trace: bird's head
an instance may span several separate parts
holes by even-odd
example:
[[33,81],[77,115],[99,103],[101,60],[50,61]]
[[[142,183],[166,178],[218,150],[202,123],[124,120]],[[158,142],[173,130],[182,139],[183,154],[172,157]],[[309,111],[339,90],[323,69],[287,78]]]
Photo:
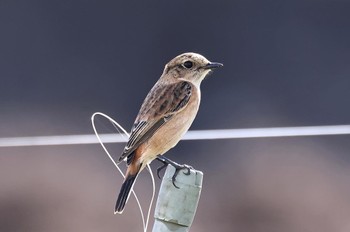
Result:
[[165,67],[162,77],[167,79],[178,80],[178,79],[188,81],[198,86],[208,73],[214,69],[223,66],[223,64],[215,62],[211,62],[201,55],[196,53],[183,53],[170,61]]

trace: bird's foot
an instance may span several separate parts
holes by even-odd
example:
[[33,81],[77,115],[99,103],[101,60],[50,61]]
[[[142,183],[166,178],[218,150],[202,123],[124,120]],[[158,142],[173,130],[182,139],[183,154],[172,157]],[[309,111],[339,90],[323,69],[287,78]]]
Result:
[[159,179],[161,179],[160,175],[160,171],[164,169],[164,168],[168,166],[168,163],[165,163],[164,161],[163,165],[157,168],[157,175]]
[[174,175],[172,177],[172,182],[174,186],[174,187],[179,188],[175,183],[176,178],[180,170],[185,169],[187,169],[187,172],[184,172],[185,175],[190,175],[190,170],[193,169],[191,166],[184,164],[180,165],[179,163],[176,167],[174,165],[175,170],[176,168]]
[[187,169],[187,172],[184,172],[185,175],[190,175],[190,170],[193,169],[191,166],[184,164],[179,164],[163,156],[159,155],[158,154],[157,159],[163,163],[163,165],[158,168],[157,169],[157,175],[160,179],[160,174],[159,176],[160,171],[166,167],[167,167],[168,164],[172,165],[175,169],[175,172],[173,176],[172,177],[172,182],[174,186],[174,187],[179,188],[175,183],[177,175],[178,175],[179,171],[183,169]]

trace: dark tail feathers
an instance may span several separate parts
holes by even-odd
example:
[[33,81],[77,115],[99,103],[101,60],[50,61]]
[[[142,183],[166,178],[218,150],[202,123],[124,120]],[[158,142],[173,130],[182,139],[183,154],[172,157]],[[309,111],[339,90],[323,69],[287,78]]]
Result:
[[117,203],[116,201],[115,213],[117,213],[121,214],[123,211],[130,194],[130,192],[135,181],[137,176],[137,174],[135,175],[128,175],[124,181],[121,188],[120,192],[118,196]]

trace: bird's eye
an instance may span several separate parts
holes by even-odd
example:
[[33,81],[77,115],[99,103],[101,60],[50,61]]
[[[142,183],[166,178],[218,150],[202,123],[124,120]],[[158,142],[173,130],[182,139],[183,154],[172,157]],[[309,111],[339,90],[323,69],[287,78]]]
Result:
[[185,61],[183,64],[183,68],[184,67],[188,69],[192,68],[193,66],[193,62],[189,61]]

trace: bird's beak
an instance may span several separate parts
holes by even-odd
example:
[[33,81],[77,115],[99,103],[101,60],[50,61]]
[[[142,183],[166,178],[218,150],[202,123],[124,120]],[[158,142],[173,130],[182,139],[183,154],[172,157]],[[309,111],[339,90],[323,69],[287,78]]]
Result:
[[211,62],[209,63],[202,68],[206,69],[215,69],[223,66],[223,64],[215,62]]

